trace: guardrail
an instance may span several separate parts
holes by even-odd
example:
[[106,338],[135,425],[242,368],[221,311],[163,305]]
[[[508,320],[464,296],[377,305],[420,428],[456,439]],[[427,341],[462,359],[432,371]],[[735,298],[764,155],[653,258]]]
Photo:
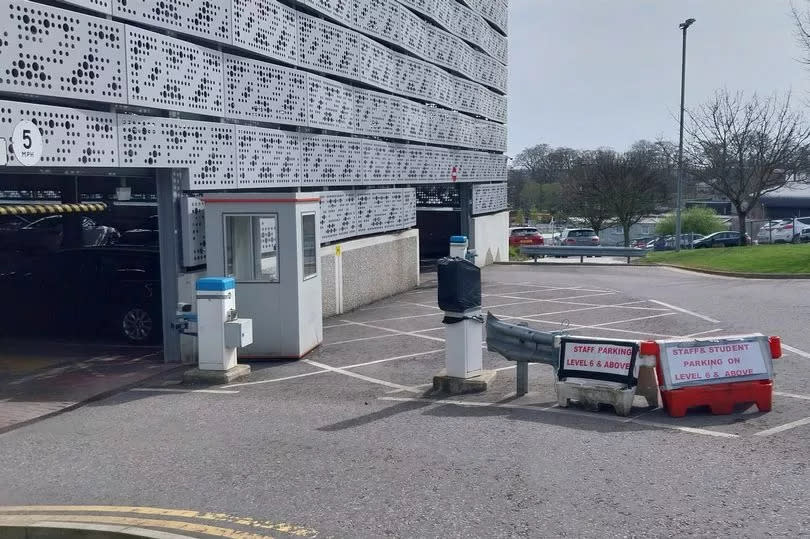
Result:
[[646,255],[648,251],[644,249],[625,247],[605,247],[601,246],[597,247],[583,246],[522,246],[520,249],[523,255],[533,258],[535,263],[539,257],[550,256],[564,257],[573,256],[579,256],[582,264],[585,257],[601,257],[606,256],[627,258],[628,265],[631,258],[642,257]]
[[559,360],[559,350],[554,346],[555,337],[565,332],[544,332],[532,329],[525,326],[512,324],[501,321],[491,313],[487,313],[486,322],[486,336],[487,350],[499,353],[507,359],[517,362],[517,387],[516,392],[519,397],[528,393],[528,363],[540,363],[549,365],[556,368]]

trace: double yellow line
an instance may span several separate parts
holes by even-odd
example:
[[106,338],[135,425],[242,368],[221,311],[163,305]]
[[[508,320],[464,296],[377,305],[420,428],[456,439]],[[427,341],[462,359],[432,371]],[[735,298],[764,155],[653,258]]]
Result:
[[[220,513],[132,506],[114,506],[92,505],[85,506],[67,505],[44,505],[40,506],[0,506],[0,526],[29,525],[40,523],[78,522],[83,523],[115,524],[125,526],[181,531],[231,539],[266,539],[270,537],[264,533],[254,533],[223,527],[223,525],[239,526],[268,532],[276,532],[295,537],[315,537],[318,533],[313,529],[286,523],[255,519]],[[175,518],[189,519],[189,521],[171,520]],[[215,522],[220,525],[207,524],[203,522]]]

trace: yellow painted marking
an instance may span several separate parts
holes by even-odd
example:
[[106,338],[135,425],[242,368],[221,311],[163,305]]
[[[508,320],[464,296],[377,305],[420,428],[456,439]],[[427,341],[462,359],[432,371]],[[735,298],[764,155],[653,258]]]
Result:
[[101,515],[69,515],[34,514],[21,516],[0,515],[0,524],[12,525],[29,524],[34,524],[38,522],[50,522],[54,523],[63,522],[98,523],[165,529],[179,530],[232,539],[273,539],[269,536],[245,532],[219,527],[180,521],[149,519],[133,517],[120,517]]
[[335,248],[335,252],[336,256],[341,256],[342,252],[342,247],[341,245],[337,245]]
[[114,506],[92,505],[85,506],[63,505],[44,505],[40,506],[0,506],[0,513],[19,513],[39,511],[50,512],[129,513],[145,515],[187,518],[238,524],[254,528],[272,530],[299,537],[313,537],[318,534],[316,530],[287,523],[259,520],[222,513],[202,512],[191,510],[169,509],[149,507],[129,506]]

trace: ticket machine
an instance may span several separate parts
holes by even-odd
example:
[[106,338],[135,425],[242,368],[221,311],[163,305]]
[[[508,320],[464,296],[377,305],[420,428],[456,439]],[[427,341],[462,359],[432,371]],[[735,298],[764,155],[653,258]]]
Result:
[[300,358],[322,343],[323,337],[320,244],[320,216],[319,199],[307,193],[241,193],[211,193],[205,197],[206,249],[208,274],[232,277],[236,282],[236,301],[240,317],[253,319],[253,343],[240,352],[240,357],[245,359]]

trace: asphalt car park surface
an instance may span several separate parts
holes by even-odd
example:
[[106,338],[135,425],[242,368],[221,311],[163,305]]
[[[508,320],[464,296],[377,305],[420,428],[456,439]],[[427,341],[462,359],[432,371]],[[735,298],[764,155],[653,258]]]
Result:
[[[325,537],[380,537],[709,535],[792,536],[803,534],[810,523],[810,504],[803,493],[809,480],[806,455],[810,438],[810,339],[806,334],[810,281],[750,281],[698,275],[663,268],[546,266],[491,267],[484,271],[484,307],[502,318],[545,330],[566,329],[573,335],[635,339],[724,335],[755,332],[783,336],[786,356],[777,362],[773,412],[760,414],[753,406],[722,417],[698,411],[676,420],[638,400],[630,417],[618,417],[609,407],[599,412],[557,408],[551,367],[531,366],[529,394],[515,399],[514,363],[485,350],[485,367],[500,371],[487,393],[462,396],[429,395],[431,379],[443,366],[444,330],[431,275],[426,274],[421,288],[325,321],[324,344],[301,362],[255,363],[250,378],[223,387],[178,386],[175,375],[0,436],[0,505],[48,504],[145,506],[219,512],[299,526]],[[245,524],[241,529],[285,537],[284,525],[258,529]]]

